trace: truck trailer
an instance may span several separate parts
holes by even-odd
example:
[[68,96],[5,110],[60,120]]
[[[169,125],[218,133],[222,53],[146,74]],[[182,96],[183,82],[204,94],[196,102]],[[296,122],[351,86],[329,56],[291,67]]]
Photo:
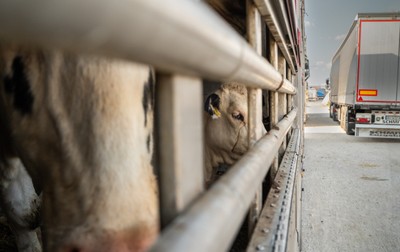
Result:
[[400,12],[394,13],[358,13],[346,37],[334,56],[332,60],[332,65],[330,75],[331,88],[330,97],[330,115],[334,121],[338,121],[347,134],[362,137],[400,138],[400,31]]

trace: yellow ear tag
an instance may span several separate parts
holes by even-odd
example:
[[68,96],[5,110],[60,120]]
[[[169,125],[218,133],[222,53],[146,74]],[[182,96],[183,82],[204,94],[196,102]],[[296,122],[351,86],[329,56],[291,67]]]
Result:
[[211,104],[211,108],[212,108],[214,114],[212,116],[213,119],[219,119],[217,118],[221,117],[221,115],[220,111],[216,108],[214,108]]

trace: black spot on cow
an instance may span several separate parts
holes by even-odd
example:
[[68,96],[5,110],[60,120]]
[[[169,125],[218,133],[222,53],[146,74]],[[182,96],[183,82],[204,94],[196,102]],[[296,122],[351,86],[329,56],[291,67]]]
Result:
[[8,76],[7,75],[4,79],[4,88],[7,93],[10,94],[14,93],[14,89],[15,89],[14,83],[12,79],[12,77]]
[[7,94],[13,95],[13,106],[23,115],[32,113],[32,110],[34,98],[31,91],[30,87],[29,82],[26,76],[24,63],[21,57],[18,56],[14,58],[12,65],[12,75],[8,75],[4,77],[4,88]]
[[144,111],[145,121],[145,126],[147,126],[147,114],[150,108],[151,109],[153,107],[154,99],[154,84],[155,86],[153,74],[154,76],[154,74],[152,70],[150,70],[148,80],[145,84],[144,86],[143,93],[142,102]]
[[149,135],[147,135],[147,139],[146,143],[148,152],[150,152],[150,150],[151,136]]

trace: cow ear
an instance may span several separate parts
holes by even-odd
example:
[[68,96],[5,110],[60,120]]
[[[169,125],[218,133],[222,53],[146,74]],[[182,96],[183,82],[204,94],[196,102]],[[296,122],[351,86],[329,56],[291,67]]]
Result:
[[220,106],[220,98],[216,93],[215,95],[214,93],[207,97],[207,98],[204,105],[204,110],[214,119],[218,119],[221,115],[220,110],[219,112]]

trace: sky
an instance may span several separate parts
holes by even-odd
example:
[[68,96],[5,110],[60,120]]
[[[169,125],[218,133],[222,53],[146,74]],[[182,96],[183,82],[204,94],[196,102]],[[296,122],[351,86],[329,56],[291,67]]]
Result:
[[307,47],[307,53],[310,63],[310,76],[308,80],[309,86],[317,86],[322,85],[329,76],[332,58],[341,44],[348,32],[357,13],[374,12],[400,12],[400,0],[305,0],[305,7],[306,11],[305,20],[305,27],[307,39],[306,43]]

